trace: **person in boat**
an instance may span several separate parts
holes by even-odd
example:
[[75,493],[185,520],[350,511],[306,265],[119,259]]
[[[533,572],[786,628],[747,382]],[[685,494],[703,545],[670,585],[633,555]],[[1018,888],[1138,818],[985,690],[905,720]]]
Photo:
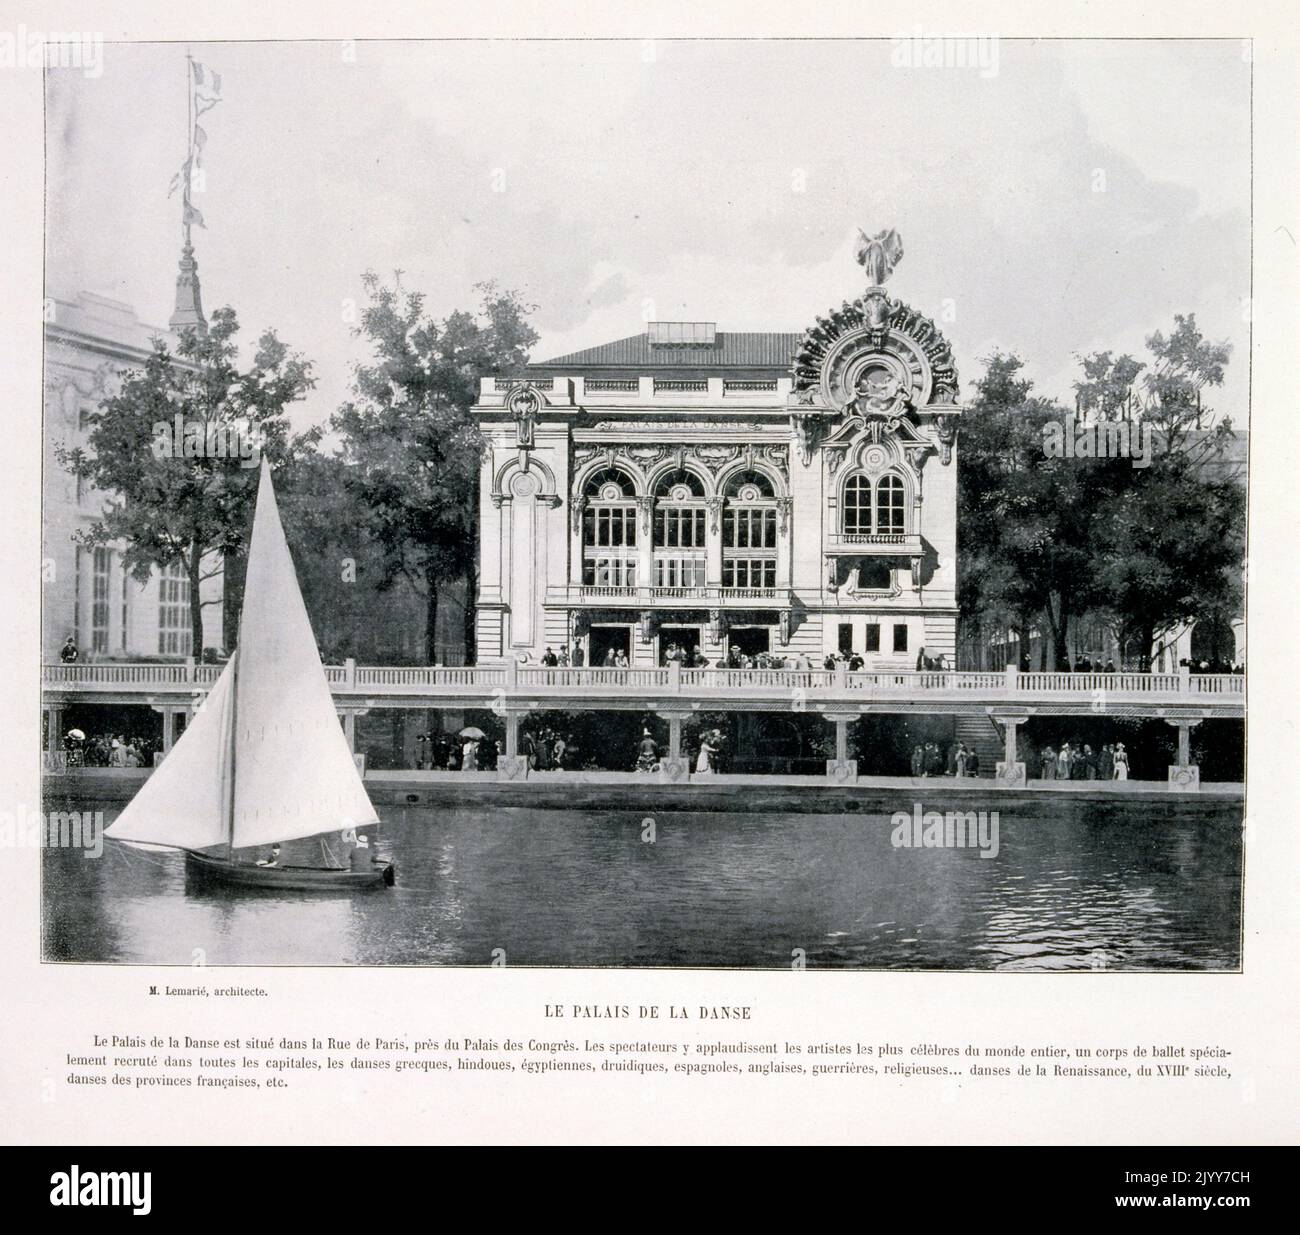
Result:
[[372,862],[372,852],[367,839],[364,835],[359,835],[350,855],[350,867],[353,872],[368,872]]
[[257,861],[256,865],[264,867],[276,867],[280,865],[281,847],[277,844],[272,846],[269,857],[260,859]]

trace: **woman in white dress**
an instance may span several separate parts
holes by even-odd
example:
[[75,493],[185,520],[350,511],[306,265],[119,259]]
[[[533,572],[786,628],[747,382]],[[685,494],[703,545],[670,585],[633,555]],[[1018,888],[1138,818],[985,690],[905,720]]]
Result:
[[1128,758],[1127,753],[1122,743],[1118,743],[1115,748],[1114,755],[1114,780],[1127,780],[1129,771]]
[[706,734],[701,740],[700,751],[697,759],[696,774],[711,774],[714,770],[714,759],[717,749],[713,742],[713,734]]

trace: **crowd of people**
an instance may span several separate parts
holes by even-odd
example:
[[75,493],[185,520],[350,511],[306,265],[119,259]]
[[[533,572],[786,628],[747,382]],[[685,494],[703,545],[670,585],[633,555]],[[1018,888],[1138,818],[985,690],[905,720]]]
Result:
[[1038,755],[1039,778],[1046,780],[1127,780],[1129,776],[1129,758],[1124,743],[1105,744],[1095,752],[1091,745],[1065,742],[1057,750],[1045,745]]
[[63,736],[62,744],[69,767],[144,767],[153,765],[155,752],[162,749],[161,740],[106,732],[87,737],[79,730],[73,729]]
[[910,761],[911,773],[914,777],[940,776],[969,777],[979,776],[980,762],[977,751],[963,743],[955,743],[946,748],[935,742],[914,745]]

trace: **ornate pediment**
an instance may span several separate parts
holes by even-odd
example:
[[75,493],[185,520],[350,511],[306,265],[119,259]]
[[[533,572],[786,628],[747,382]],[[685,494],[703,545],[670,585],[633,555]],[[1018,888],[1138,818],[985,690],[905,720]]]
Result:
[[881,285],[902,257],[902,244],[896,232],[889,230],[870,237],[860,233],[857,255],[873,283],[860,298],[818,318],[798,345],[792,371],[793,387],[788,404],[794,437],[807,464],[816,447],[834,448],[848,424],[856,424],[855,432],[865,429],[878,440],[881,433],[896,433],[922,415],[934,416],[946,464],[956,432],[957,376],[950,345],[932,321],[886,292]]

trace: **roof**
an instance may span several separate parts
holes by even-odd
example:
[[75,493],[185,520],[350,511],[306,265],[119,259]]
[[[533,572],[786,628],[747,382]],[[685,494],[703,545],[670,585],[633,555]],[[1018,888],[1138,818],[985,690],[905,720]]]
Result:
[[529,365],[529,370],[574,373],[589,369],[618,369],[642,372],[664,369],[722,370],[731,369],[789,371],[802,334],[789,332],[716,332],[714,345],[651,345],[647,331]]

